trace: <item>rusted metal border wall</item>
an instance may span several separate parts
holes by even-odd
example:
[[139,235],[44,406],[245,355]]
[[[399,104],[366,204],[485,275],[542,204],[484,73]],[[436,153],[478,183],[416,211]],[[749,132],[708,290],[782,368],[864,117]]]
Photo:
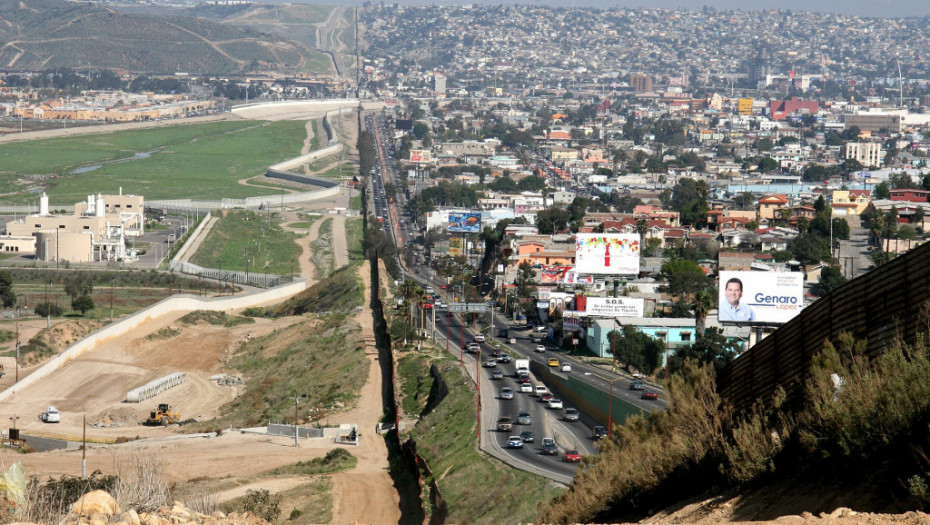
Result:
[[899,336],[906,342],[912,342],[918,333],[925,331],[927,320],[921,320],[921,308],[930,298],[930,243],[927,243],[840,287],[806,308],[797,316],[718,373],[717,389],[722,398],[739,409],[747,409],[757,401],[769,399],[779,385],[785,389],[791,400],[798,400],[807,377],[812,359],[826,340],[834,340],[840,332],[850,332],[856,339],[867,340],[868,355],[876,355],[882,352]]

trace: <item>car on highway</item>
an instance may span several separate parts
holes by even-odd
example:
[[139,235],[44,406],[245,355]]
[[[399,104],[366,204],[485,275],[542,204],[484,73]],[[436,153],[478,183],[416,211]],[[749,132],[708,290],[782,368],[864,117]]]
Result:
[[477,343],[468,343],[466,347],[466,351],[470,353],[477,353],[481,346]]
[[544,385],[536,385],[533,390],[534,390],[534,394],[537,396],[542,396],[542,395],[547,393],[548,391],[547,387]]
[[501,351],[497,349],[493,349],[491,352],[491,357],[495,358],[495,359],[499,358],[503,355]]
[[552,438],[547,437],[542,439],[541,446],[541,454],[546,455],[558,455],[558,447],[556,443]]
[[568,462],[581,462],[581,454],[576,450],[567,450],[563,455],[563,461]]
[[498,336],[502,338],[507,338],[509,333],[507,329],[502,329],[498,331]]
[[484,334],[479,333],[474,336],[474,340],[479,343],[481,343],[485,342],[485,338]]
[[502,352],[500,356],[496,359],[500,362],[503,363],[510,363],[512,359],[510,355],[510,354]]
[[550,358],[547,363],[549,367],[559,367],[560,365],[559,360],[556,358]]
[[559,409],[559,410],[563,408],[563,402],[560,400],[556,398],[551,398],[547,403],[547,407],[550,409]]
[[523,439],[524,443],[533,443],[535,440],[534,434],[532,431],[528,430],[523,430],[520,435],[521,439]]
[[553,399],[555,399],[554,398],[553,394],[552,394],[548,392],[545,393],[540,395],[540,401],[547,403]]
[[594,440],[598,440],[607,436],[607,429],[603,426],[597,425],[593,427],[592,438]]
[[491,379],[496,380],[502,380],[504,376],[503,372],[499,369],[495,369],[492,373]]
[[536,336],[535,335],[532,339],[532,342],[535,343],[542,343],[542,337]]
[[500,391],[500,399],[507,400],[512,400],[514,397],[514,392],[512,388],[508,387],[503,387]]
[[644,391],[642,395],[641,396],[642,399],[647,400],[657,400],[658,398],[658,393],[650,391]]
[[500,417],[497,421],[497,430],[501,432],[507,432],[512,431],[513,422],[512,418],[508,417]]
[[533,351],[542,353],[546,351],[546,347],[544,345],[540,344],[538,344]]
[[533,392],[533,388],[531,384],[532,383],[526,382],[528,383],[520,383],[519,390],[522,393],[528,393],[532,394]]
[[484,361],[482,366],[486,368],[494,368],[498,365],[497,364],[496,360],[492,359],[487,359],[489,360]]
[[563,413],[563,420],[570,422],[575,422],[579,421],[580,414],[578,410],[574,408],[566,408]]
[[561,368],[560,368],[562,372],[569,373],[572,371],[572,367],[570,363],[566,362],[562,363]]
[[509,436],[507,443],[507,448],[523,448],[524,444],[523,439],[519,436]]
[[631,390],[642,390],[645,388],[645,384],[643,381],[639,380],[635,380],[630,383],[629,388]]
[[523,411],[518,414],[516,422],[521,425],[532,425],[532,417],[529,412]]
[[517,377],[516,382],[519,384],[527,384],[531,382],[530,377],[526,374],[518,374]]

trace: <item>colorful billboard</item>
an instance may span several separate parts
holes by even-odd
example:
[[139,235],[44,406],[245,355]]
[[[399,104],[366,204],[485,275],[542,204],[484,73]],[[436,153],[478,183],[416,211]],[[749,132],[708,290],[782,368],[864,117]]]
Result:
[[796,272],[721,271],[719,278],[719,295],[718,320],[722,322],[757,323],[785,323],[798,314],[803,307],[803,273]]
[[463,239],[459,237],[453,237],[449,239],[449,255],[455,257],[464,255],[463,244]]
[[565,282],[565,274],[574,268],[570,266],[545,266],[541,269],[540,280],[541,283],[561,283]]
[[638,234],[576,234],[576,272],[580,274],[637,275],[640,269],[640,238]]
[[471,233],[479,233],[481,230],[481,216],[479,212],[449,212],[448,232]]
[[609,298],[588,297],[586,300],[586,307],[585,311],[588,316],[592,316],[612,318],[621,317],[643,317],[644,307],[644,299],[627,297]]
[[428,163],[432,162],[430,150],[410,150],[410,162],[417,163]]

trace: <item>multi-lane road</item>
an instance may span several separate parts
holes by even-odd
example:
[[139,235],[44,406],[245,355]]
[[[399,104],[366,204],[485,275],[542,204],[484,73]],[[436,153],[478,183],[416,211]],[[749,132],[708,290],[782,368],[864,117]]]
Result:
[[[466,345],[474,341],[474,335],[479,331],[487,335],[488,342],[497,336],[489,326],[464,327],[462,318],[438,307],[433,325],[432,316],[426,327],[437,340],[437,345],[447,347],[450,353],[460,358],[467,372],[476,379],[480,392],[480,433],[482,448],[513,465],[566,483],[570,482],[577,464],[563,462],[564,451],[573,450],[590,455],[598,452],[593,436],[594,420],[583,412],[578,422],[564,421],[564,410],[551,409],[535,395],[520,392],[516,379],[513,362],[496,364],[505,376],[501,379],[492,379],[493,368],[481,367],[482,361],[490,358],[494,347],[489,343],[481,344],[478,356],[464,351]],[[528,327],[514,325],[498,313],[494,313],[494,330],[508,329],[508,340],[501,345],[513,358],[529,359],[546,364],[551,357],[571,364],[573,376],[605,392],[612,389],[615,397],[647,411],[664,409],[664,401],[641,400],[640,392],[628,389],[632,379],[611,370],[589,365],[549,345],[544,353],[534,351],[539,343],[533,341],[534,335]],[[368,116],[365,123],[374,138],[379,162],[371,174],[372,207],[386,234],[402,249],[403,243],[416,235],[415,224],[397,211],[405,204],[404,192],[387,156],[387,132],[376,118]],[[442,288],[444,282],[429,268],[418,266],[414,268],[404,268],[407,278],[412,278],[447,301],[452,299]],[[523,430],[532,430],[536,442],[527,444],[521,449],[507,448],[508,436],[520,434]],[[559,445],[559,454],[554,456],[541,454],[542,437],[554,437]],[[515,423],[511,432],[497,432],[496,425],[498,417],[512,417]],[[396,202],[392,203],[384,191],[387,183],[392,183],[397,187]],[[527,411],[532,419],[529,425],[516,425],[517,414]],[[515,393],[513,399],[500,399],[500,392],[503,387],[511,387]],[[533,386],[543,384],[536,377],[532,377]],[[650,390],[659,391],[653,385]]]

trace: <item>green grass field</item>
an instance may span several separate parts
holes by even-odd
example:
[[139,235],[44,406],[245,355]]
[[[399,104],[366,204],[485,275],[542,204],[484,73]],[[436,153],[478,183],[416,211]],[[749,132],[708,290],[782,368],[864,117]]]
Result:
[[[0,147],[0,192],[7,194],[0,203],[34,202],[35,196],[27,190],[41,187],[48,191],[53,203],[77,202],[94,192],[114,193],[122,186],[124,193],[145,195],[146,199],[242,197],[269,194],[269,189],[240,185],[238,180],[262,174],[267,166],[298,155],[306,134],[304,123],[296,121],[267,122],[247,121],[226,121],[213,123],[177,126],[5,144]],[[95,164],[105,164],[98,169],[81,174],[73,174],[74,169]],[[152,152],[149,157],[117,162],[146,152]]]
[[296,265],[299,248],[294,242],[295,234],[283,230],[276,214],[250,212],[238,210],[229,212],[216,223],[203,243],[191,259],[194,264],[214,268],[244,271],[247,253],[249,262],[249,271],[289,275],[292,269],[292,264]]

